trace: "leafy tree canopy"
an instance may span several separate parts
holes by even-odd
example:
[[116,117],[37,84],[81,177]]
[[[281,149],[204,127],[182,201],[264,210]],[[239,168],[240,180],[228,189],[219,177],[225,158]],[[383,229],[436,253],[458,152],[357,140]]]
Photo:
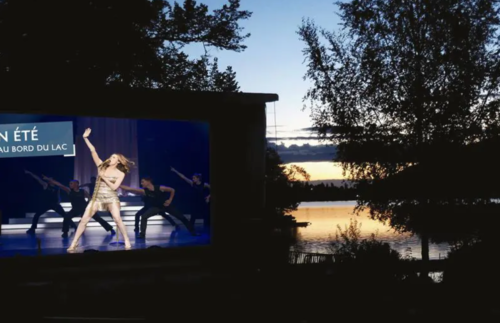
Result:
[[0,81],[6,82],[16,80],[36,84],[50,82],[55,85],[76,83],[99,86],[113,84],[137,87],[162,88],[186,90],[238,91],[238,87],[235,81],[235,72],[229,67],[224,71],[219,71],[218,62],[207,54],[197,59],[191,59],[183,50],[186,45],[198,43],[210,48],[240,52],[246,49],[244,42],[250,35],[244,32],[238,23],[251,17],[250,11],[240,10],[240,0],[230,0],[220,8],[210,11],[207,5],[191,0],[186,0],[182,3],[162,0],[136,0],[132,1],[106,0],[45,1],[41,0],[1,0],[0,5]]
[[498,136],[500,127],[499,83],[500,79],[499,2],[494,0],[445,0],[441,1],[421,0],[412,1],[390,0],[356,0],[338,2],[343,28],[340,32],[331,32],[317,26],[310,20],[304,20],[298,32],[305,45],[304,53],[308,66],[306,76],[313,84],[305,96],[312,111],[313,122],[323,137],[338,144],[338,158],[354,180],[384,177],[399,171],[413,163],[432,158],[439,150],[435,146],[459,147]]

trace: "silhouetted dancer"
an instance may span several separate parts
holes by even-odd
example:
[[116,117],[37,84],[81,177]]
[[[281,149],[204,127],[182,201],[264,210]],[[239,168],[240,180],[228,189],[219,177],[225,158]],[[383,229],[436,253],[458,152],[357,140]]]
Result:
[[[80,189],[79,180],[73,180],[69,182],[69,187],[65,186],[51,178],[45,177],[43,179],[52,184],[60,188],[68,194],[72,208],[67,214],[70,219],[83,216],[84,213],[90,199],[90,195],[86,190]],[[114,229],[110,224],[97,214],[96,214],[91,218],[96,221],[108,232],[114,235],[115,233]],[[67,226],[68,224],[64,224]]]
[[[141,198],[144,203],[144,207],[138,211],[135,215],[135,225],[134,232],[139,233],[139,225],[141,216],[151,207],[153,206],[153,202],[151,198],[151,194],[143,194],[141,190],[141,192],[136,191],[137,189],[122,185],[121,188],[126,191],[127,191],[141,195]],[[165,219],[177,230],[177,225],[173,219],[168,215],[164,212],[161,212],[157,215],[161,215]],[[141,181],[141,186],[144,187],[148,181],[152,180],[149,178],[142,178]]]
[[[141,216],[140,231],[138,238],[144,239],[146,235],[147,222],[150,217],[166,212],[170,215],[176,218],[182,222],[193,236],[199,235],[195,231],[193,227],[184,215],[173,206],[172,203],[175,193],[175,189],[166,186],[154,185],[152,179],[148,177],[141,179],[142,188],[133,188],[125,186],[120,186],[123,190],[146,196],[150,205]],[[165,197],[168,192],[170,195],[168,199]]]
[[198,173],[193,174],[191,180],[176,170],[175,168],[171,167],[171,170],[175,173],[192,187],[194,191],[193,197],[192,208],[193,206],[192,214],[190,218],[190,222],[192,226],[195,226],[196,219],[200,218],[204,220],[204,226],[207,230],[210,226],[210,214],[209,210],[210,194],[208,191],[210,190],[210,184],[202,182],[202,175]]
[[[63,231],[63,237],[67,237],[69,229],[69,225],[76,229],[76,226],[72,220],[68,216],[60,204],[59,195],[59,190],[52,184],[41,179],[41,178],[29,171],[25,170],[25,173],[29,175],[37,181],[43,188],[43,196],[42,201],[38,209],[33,218],[31,229],[27,230],[27,234],[34,234],[37,227],[38,222],[41,215],[45,214],[48,210],[53,210],[64,218],[62,231]],[[67,222],[67,225],[64,224]]]
[[[135,215],[135,223],[134,232],[139,233],[139,225],[141,217],[152,205],[149,196],[145,195],[146,196],[142,196],[142,200],[144,203],[144,207],[139,210]],[[174,228],[176,231],[178,227],[176,223],[169,215],[164,212],[161,212],[157,215],[160,215],[170,223]]]

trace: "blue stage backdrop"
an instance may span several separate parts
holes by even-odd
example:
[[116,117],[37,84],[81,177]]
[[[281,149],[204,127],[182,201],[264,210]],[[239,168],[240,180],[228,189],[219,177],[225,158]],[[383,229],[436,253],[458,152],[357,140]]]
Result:
[[140,176],[149,176],[153,178],[156,184],[160,184],[172,187],[176,189],[176,199],[183,211],[188,212],[191,208],[190,197],[192,193],[188,184],[181,179],[169,169],[173,167],[186,176],[190,178],[193,173],[201,173],[204,182],[210,183],[209,168],[210,170],[209,159],[210,154],[209,141],[209,127],[207,123],[184,122],[167,122],[155,120],[140,120],[138,123],[138,138],[140,169]]

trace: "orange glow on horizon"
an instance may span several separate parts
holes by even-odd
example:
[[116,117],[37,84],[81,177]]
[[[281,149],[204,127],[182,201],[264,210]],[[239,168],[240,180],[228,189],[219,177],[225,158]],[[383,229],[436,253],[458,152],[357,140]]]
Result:
[[286,165],[296,165],[305,169],[310,176],[310,181],[321,180],[340,180],[345,179],[342,173],[342,169],[339,163],[329,162],[301,162],[297,163],[290,163]]

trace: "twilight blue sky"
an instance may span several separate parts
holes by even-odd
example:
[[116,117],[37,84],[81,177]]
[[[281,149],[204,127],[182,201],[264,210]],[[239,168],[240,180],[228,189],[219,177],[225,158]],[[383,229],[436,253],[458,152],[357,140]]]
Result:
[[[300,0],[242,0],[242,8],[253,12],[252,17],[241,25],[252,35],[245,43],[249,47],[244,52],[238,53],[210,50],[210,55],[218,57],[221,69],[229,64],[235,69],[242,92],[278,93],[280,100],[276,104],[276,114],[277,136],[286,140],[278,140],[285,145],[280,149],[285,161],[300,163],[309,171],[313,179],[320,179],[340,178],[339,170],[324,160],[331,160],[333,153],[332,147],[310,147],[318,145],[317,140],[298,139],[315,135],[301,129],[311,126],[308,110],[302,111],[302,98],[309,86],[308,82],[303,80],[306,69],[302,52],[304,45],[299,39],[297,32],[303,18],[313,18],[318,25],[333,30],[338,30],[340,20],[336,13],[337,7],[333,4],[333,0],[316,0],[312,1]],[[269,104],[268,109],[268,136],[275,137],[274,118],[274,104]],[[221,0],[199,0],[211,9],[222,6],[226,1]],[[189,47],[189,54],[198,55],[204,51],[201,44]],[[300,158],[288,158],[295,151]]]

